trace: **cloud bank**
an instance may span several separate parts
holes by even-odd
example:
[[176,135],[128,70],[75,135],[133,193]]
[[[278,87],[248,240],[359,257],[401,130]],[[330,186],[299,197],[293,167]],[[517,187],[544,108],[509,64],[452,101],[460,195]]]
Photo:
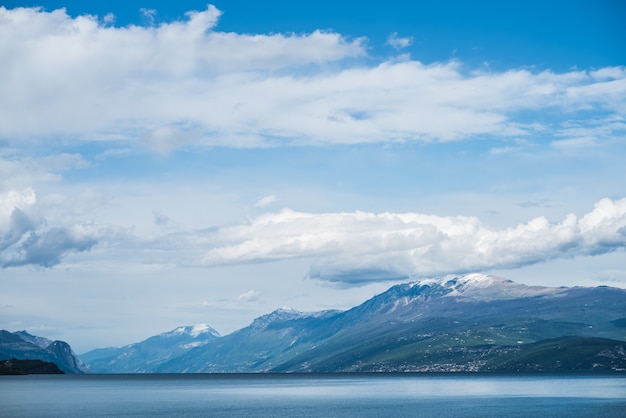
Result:
[[[362,38],[351,39],[334,32],[256,35],[220,32],[217,28],[221,12],[211,5],[205,11],[189,12],[183,20],[158,25],[118,27],[110,26],[111,19],[90,16],[70,17],[63,9],[49,12],[34,8],[0,9],[0,108],[0,137],[15,141],[61,138],[65,141],[104,140],[136,141],[163,153],[186,145],[248,147],[271,146],[284,144],[357,143],[399,141],[458,141],[482,135],[515,138],[535,135],[556,136],[563,141],[571,140],[562,122],[575,116],[581,129],[599,119],[613,117],[617,131],[624,132],[626,109],[626,68],[620,67],[559,73],[518,69],[500,72],[484,70],[469,71],[457,62],[425,64],[407,57],[375,60],[367,56],[367,41]],[[390,37],[391,46],[408,47],[408,38]]]
[[[380,59],[369,57],[367,40],[330,32],[254,35],[218,31],[220,12],[213,6],[188,14],[182,20],[155,25],[115,27],[113,17],[69,16],[64,9],[47,12],[37,8],[0,8],[0,145],[31,151],[34,144],[43,156],[46,147],[79,149],[82,141],[122,141],[124,150],[136,143],[164,154],[184,146],[260,147],[294,145],[457,141],[487,138],[510,139],[512,146],[491,149],[494,155],[512,152],[538,141],[549,143],[558,152],[585,149],[613,141],[623,141],[626,130],[626,67],[617,67],[561,72],[514,69],[503,71],[464,68],[458,61],[424,64],[406,54]],[[507,230],[492,230],[473,217],[443,217],[411,213],[333,213],[319,214],[285,211],[260,217],[245,225],[172,233],[177,225],[160,211],[153,211],[154,236],[117,236],[110,231],[118,227],[75,221],[68,215],[52,220],[30,186],[62,178],[57,172],[90,164],[76,153],[24,158],[0,150],[0,267],[27,265],[54,266],[70,254],[86,252],[105,241],[131,249],[157,249],[175,264],[193,263],[199,251],[206,256],[199,264],[212,265],[311,257],[317,260],[310,268],[309,277],[346,283],[421,275],[435,275],[494,268],[512,268],[556,258],[598,254],[624,248],[624,200],[601,200],[592,212],[580,218],[571,215],[558,224],[540,218]],[[388,45],[405,50],[412,41],[392,33]],[[253,207],[267,208],[278,200],[273,194],[259,199]],[[145,9],[147,21],[154,12]]]
[[550,222],[543,216],[513,227],[497,230],[484,225],[477,217],[457,216],[442,216],[414,213],[374,213],[362,212],[310,213],[285,210],[260,216],[244,224],[205,229],[189,230],[168,227],[169,220],[155,214],[155,223],[163,222],[165,227],[143,235],[134,234],[118,225],[105,225],[93,222],[77,222],[69,216],[57,219],[45,218],[47,204],[40,204],[32,188],[0,194],[0,268],[26,266],[51,267],[63,262],[68,255],[86,252],[98,246],[97,259],[104,263],[156,264],[204,267],[268,262],[291,259],[313,259],[307,274],[309,278],[351,285],[367,282],[456,274],[497,269],[512,269],[556,259],[605,254],[626,249],[626,198],[617,200],[603,199],[596,203],[594,209],[581,217],[569,213],[561,222]]
[[310,268],[309,277],[322,280],[354,284],[370,281],[455,274],[493,269],[509,269],[560,258],[602,254],[626,248],[626,199],[617,200],[601,199],[592,211],[579,218],[570,213],[561,223],[552,223],[542,216],[524,224],[501,230],[495,230],[482,225],[479,219],[465,216],[445,217],[412,213],[369,213],[363,212],[314,214],[285,210],[279,213],[261,216],[249,224],[223,228],[215,235],[222,244],[208,252],[204,260],[207,265],[228,263],[259,262],[301,257],[312,257],[316,259]]

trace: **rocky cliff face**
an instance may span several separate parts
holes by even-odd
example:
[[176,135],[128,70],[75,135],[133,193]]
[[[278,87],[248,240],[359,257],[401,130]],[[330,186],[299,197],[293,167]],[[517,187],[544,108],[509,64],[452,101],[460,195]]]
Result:
[[26,331],[19,331],[14,333],[4,330],[0,330],[0,360],[18,359],[19,360],[39,360],[56,364],[64,373],[85,373],[85,368],[81,361],[77,358],[68,344],[62,341],[51,341],[41,337],[37,337],[27,333]]

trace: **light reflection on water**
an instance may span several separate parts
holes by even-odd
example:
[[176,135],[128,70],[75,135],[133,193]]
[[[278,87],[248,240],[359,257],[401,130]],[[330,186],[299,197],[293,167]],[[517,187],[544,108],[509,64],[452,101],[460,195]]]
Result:
[[549,417],[566,416],[594,416],[623,417],[626,410],[626,377],[555,376],[383,375],[90,375],[66,376],[0,376],[0,416],[17,417],[190,416],[297,416],[301,417],[358,416],[443,416],[502,416],[506,417],[539,416]]
[[180,390],[209,390],[214,393],[228,393],[254,396],[275,395],[278,391],[282,396],[336,397],[357,398],[365,396],[382,397],[441,397],[462,396],[555,397],[604,398],[624,398],[626,394],[626,378],[560,377],[556,376],[542,377],[533,376],[515,377],[506,376],[474,377],[463,376],[429,377],[421,376],[417,377],[399,376],[392,377],[370,376],[366,378],[354,377],[313,377],[306,379],[273,380],[241,384],[238,380],[231,385],[222,383],[219,387],[201,388],[187,387]]

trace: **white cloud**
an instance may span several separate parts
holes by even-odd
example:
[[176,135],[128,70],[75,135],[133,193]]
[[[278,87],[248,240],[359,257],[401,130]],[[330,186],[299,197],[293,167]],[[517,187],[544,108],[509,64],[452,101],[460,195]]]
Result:
[[579,137],[553,141],[551,145],[555,148],[562,150],[582,149],[589,148],[593,148],[597,146],[599,141],[594,137],[589,136],[587,137]]
[[86,220],[84,215],[77,217],[71,211],[59,217],[57,206],[67,207],[65,198],[48,195],[40,202],[32,188],[0,194],[0,267],[11,267],[28,265],[51,267],[60,263],[71,254],[74,261],[79,257],[83,266],[110,269],[112,265],[129,269],[155,269],[191,266],[237,265],[295,259],[310,260],[309,277],[348,285],[366,282],[424,276],[433,276],[499,269],[511,269],[552,260],[595,255],[624,250],[626,246],[626,199],[617,200],[601,199],[593,210],[580,218],[570,214],[560,222],[550,222],[543,216],[512,227],[499,229],[487,227],[477,217],[459,216],[441,216],[413,213],[393,213],[345,212],[316,214],[289,210],[262,215],[245,224],[200,229],[196,226],[172,225],[172,221],[160,211],[153,211],[154,221],[160,228],[141,231],[135,228],[123,227],[118,219],[109,224]]
[[396,49],[402,49],[407,47],[411,45],[413,41],[413,37],[401,37],[403,38],[398,37],[398,36],[397,32],[394,32],[388,36],[387,41],[387,45],[388,45]]
[[166,155],[172,150],[183,146],[194,141],[201,136],[201,133],[190,130],[186,130],[174,125],[165,125],[148,129],[141,133],[139,137],[139,141],[144,143],[149,148],[161,154]]
[[445,217],[412,213],[369,213],[363,212],[314,214],[285,210],[279,213],[261,216],[249,224],[222,228],[216,233],[216,240],[222,244],[208,252],[204,260],[206,265],[266,261],[303,257],[317,258],[309,273],[310,277],[324,280],[350,283],[421,276],[435,276],[489,269],[515,268],[546,261],[551,259],[600,254],[624,249],[626,245],[626,199],[617,200],[603,199],[596,204],[594,210],[580,218],[570,213],[561,223],[552,223],[540,216],[524,224],[501,230],[494,230],[485,226],[475,217]]
[[269,195],[259,199],[255,204],[254,206],[257,207],[261,207],[259,208],[265,207],[273,203],[277,200],[277,196],[275,195]]
[[299,68],[364,55],[363,40],[348,41],[336,33],[315,32],[304,35],[243,35],[213,31],[220,12],[211,5],[203,12],[188,12],[187,20],[161,24],[155,27],[132,27],[119,28],[100,25],[94,16],[70,18],[63,9],[48,13],[37,9],[20,8],[9,10],[0,6],[0,54],[5,64],[0,69],[2,101],[15,111],[1,116],[2,134],[23,136],[64,134],[84,138],[114,133],[133,137],[133,132],[143,126],[154,127],[171,125],[177,122],[200,122],[205,129],[211,129],[212,108],[225,98],[218,95],[205,106],[196,102],[203,102],[225,87],[216,77],[226,72],[249,74],[251,79],[263,83],[263,72],[291,67]]
[[41,211],[37,206],[37,198],[34,190],[29,189],[23,190],[13,190],[0,195],[0,267],[4,268],[13,266],[34,265],[44,267],[51,267],[59,263],[64,256],[72,252],[81,252],[90,250],[97,242],[105,237],[108,233],[107,229],[99,225],[91,223],[74,223],[67,225],[61,225],[49,226]]
[[[407,59],[378,62],[353,60],[367,55],[365,39],[348,39],[336,33],[249,35],[217,31],[220,11],[210,5],[205,11],[188,13],[186,20],[146,27],[112,27],[88,16],[70,18],[63,9],[48,13],[37,9],[0,7],[0,107],[0,137],[18,140],[64,137],[64,141],[97,140],[137,141],[163,154],[187,144],[255,147],[281,144],[350,143],[394,141],[444,141],[468,139],[478,135],[527,136],[536,132],[536,126],[516,120],[518,112],[541,114],[545,110],[566,120],[573,114],[583,125],[589,117],[575,112],[592,110],[607,115],[626,113],[626,71],[620,67],[561,73],[519,70],[466,73],[457,62],[425,64]],[[402,47],[409,40],[396,37],[389,38]],[[557,131],[553,129],[541,132],[544,136]]]
[[144,19],[148,22],[150,26],[154,26],[156,17],[158,12],[154,9],[140,8],[140,11]]
[[225,298],[217,300],[206,300],[202,302],[202,306],[207,307],[218,307],[222,309],[240,309],[244,308],[249,307],[251,303],[260,301],[261,291],[251,289],[250,290],[232,298]]
[[60,180],[60,172],[76,168],[81,168],[86,167],[90,164],[79,155],[63,153],[33,158],[29,156],[25,156],[16,151],[6,150],[4,153],[0,151],[0,192],[30,187],[38,183],[47,182],[52,182]]
[[590,72],[591,77],[598,80],[610,80],[621,79],[626,77],[626,69],[621,67],[607,67],[594,71]]
[[527,140],[523,139],[516,138],[518,139],[513,140],[511,145],[500,147],[493,148],[489,150],[490,155],[495,155],[516,154],[523,153],[527,149],[531,149],[536,145]]
[[23,210],[35,204],[37,199],[34,190],[29,188],[21,191],[12,190],[4,194],[0,195],[0,226],[5,227],[7,226],[15,209]]
[[260,292],[256,290],[250,290],[236,297],[235,300],[239,302],[248,302],[255,301],[259,300]]
[[580,121],[566,121],[555,135],[556,139],[550,144],[554,147],[560,150],[570,150],[591,148],[600,146],[616,140],[623,142],[626,134],[626,117],[616,115],[596,120],[588,120],[581,123]]
[[113,13],[107,13],[103,18],[103,23],[106,25],[112,25],[115,23],[116,17]]

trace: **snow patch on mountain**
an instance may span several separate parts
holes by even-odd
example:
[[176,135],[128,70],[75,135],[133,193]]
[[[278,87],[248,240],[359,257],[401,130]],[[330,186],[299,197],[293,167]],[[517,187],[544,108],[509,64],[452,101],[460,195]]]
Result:
[[183,349],[189,349],[197,347],[204,345],[205,345],[210,341],[196,341],[189,343],[180,345],[179,347]]
[[202,334],[206,334],[207,333],[219,336],[219,334],[212,328],[205,324],[195,324],[189,332],[190,335],[195,338],[196,337]]
[[185,326],[181,326],[171,331],[161,334],[161,335],[165,337],[172,336],[178,336],[186,334],[194,338],[196,338],[201,335],[208,334],[213,335],[219,338],[220,335],[216,330],[209,326],[205,324],[195,324],[197,325]]
[[437,280],[425,280],[418,283],[421,284],[440,286],[451,290],[445,297],[452,297],[464,299],[487,301],[492,300],[503,300],[542,296],[557,296],[567,291],[567,288],[559,288],[539,286],[530,286],[513,282],[513,281],[497,276],[475,273],[459,277],[451,278],[445,278]]

